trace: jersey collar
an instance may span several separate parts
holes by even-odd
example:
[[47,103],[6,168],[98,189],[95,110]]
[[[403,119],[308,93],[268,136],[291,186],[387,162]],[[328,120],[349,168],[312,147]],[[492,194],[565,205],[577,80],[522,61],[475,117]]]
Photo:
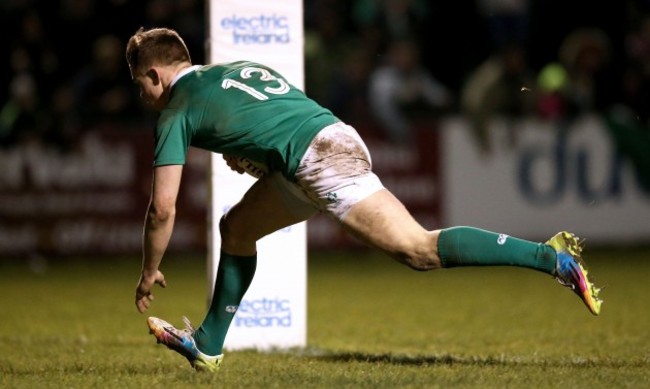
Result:
[[172,81],[170,87],[171,87],[181,78],[185,75],[189,73],[197,70],[202,65],[194,65],[180,71],[175,77]]

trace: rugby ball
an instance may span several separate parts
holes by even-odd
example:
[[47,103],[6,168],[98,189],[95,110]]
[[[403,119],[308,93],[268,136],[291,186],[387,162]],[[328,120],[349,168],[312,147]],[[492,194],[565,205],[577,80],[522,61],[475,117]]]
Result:
[[237,165],[243,169],[246,173],[256,178],[260,178],[268,173],[268,167],[264,164],[256,162],[244,157],[237,157]]

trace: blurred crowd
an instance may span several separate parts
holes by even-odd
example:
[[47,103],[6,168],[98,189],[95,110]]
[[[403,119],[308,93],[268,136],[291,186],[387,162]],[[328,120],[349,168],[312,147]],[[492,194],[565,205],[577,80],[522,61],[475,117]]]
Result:
[[[420,119],[435,119],[448,114],[463,114],[472,122],[479,147],[489,152],[486,132],[493,117],[509,119],[534,116],[546,120],[569,120],[582,114],[616,112],[647,133],[650,115],[650,3],[646,0],[613,0],[604,2],[545,0],[460,0],[452,2],[434,2],[427,0],[304,0],[306,93],[333,111],[340,118],[352,124],[377,129],[378,135],[398,144],[408,145],[414,142],[412,123]],[[6,55],[0,65],[0,144],[4,147],[26,142],[42,142],[64,150],[69,149],[81,133],[116,123],[121,128],[144,128],[153,123],[153,113],[147,112],[139,101],[123,55],[127,38],[140,27],[168,26],[175,29],[185,38],[195,63],[205,63],[206,5],[204,0],[3,0],[0,4],[1,49]]]
[[6,147],[20,143],[44,143],[65,151],[72,148],[81,133],[109,125],[119,128],[141,127],[145,121],[151,123],[152,114],[139,103],[137,88],[133,85],[124,57],[126,40],[140,27],[169,26],[182,34],[196,61],[202,63],[204,55],[205,28],[204,1],[199,0],[3,0],[0,4],[1,49],[6,55],[1,63],[0,118],[0,144]]

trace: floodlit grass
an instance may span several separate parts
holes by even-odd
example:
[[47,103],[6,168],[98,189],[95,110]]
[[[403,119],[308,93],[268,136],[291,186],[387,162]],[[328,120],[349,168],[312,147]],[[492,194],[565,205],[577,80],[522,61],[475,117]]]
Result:
[[[588,250],[586,258],[598,285],[605,285],[603,313],[593,318],[575,295],[541,273],[515,268],[470,268],[417,273],[374,253],[312,254],[309,262],[308,348],[273,352],[240,351],[227,353],[219,375],[196,374],[185,360],[156,343],[146,330],[145,316],[135,312],[132,293],[138,278],[139,258],[89,258],[85,260],[53,260],[49,263],[0,260],[0,388],[179,388],[190,387],[258,388],[361,388],[505,388],[650,388],[650,283],[650,250]],[[180,324],[180,315],[186,315],[198,323],[203,316],[205,299],[204,259],[193,256],[185,258],[167,258],[162,266],[169,283],[168,289],[158,289],[151,313]]]

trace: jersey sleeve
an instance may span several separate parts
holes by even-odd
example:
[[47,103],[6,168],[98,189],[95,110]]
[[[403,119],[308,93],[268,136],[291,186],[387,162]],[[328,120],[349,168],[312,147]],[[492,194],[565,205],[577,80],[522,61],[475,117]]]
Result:
[[190,143],[190,131],[186,117],[178,112],[164,112],[161,116],[156,127],[154,145],[154,159],[153,166],[176,165],[181,165],[185,164],[187,154]]

